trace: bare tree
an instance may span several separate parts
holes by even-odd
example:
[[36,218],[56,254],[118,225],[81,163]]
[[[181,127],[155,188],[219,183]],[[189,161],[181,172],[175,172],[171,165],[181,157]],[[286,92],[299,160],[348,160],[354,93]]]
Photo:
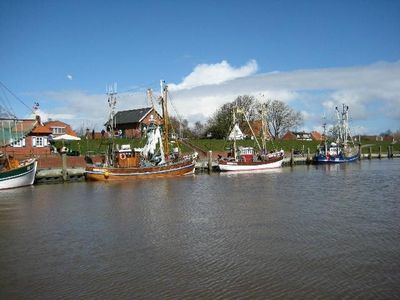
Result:
[[194,137],[199,138],[205,135],[205,126],[200,121],[196,121],[193,128],[193,133]]
[[267,119],[269,130],[274,139],[279,137],[285,133],[288,130],[294,127],[300,126],[303,122],[303,118],[300,112],[296,112],[286,104],[284,102],[277,100],[271,101],[266,102],[267,108]]

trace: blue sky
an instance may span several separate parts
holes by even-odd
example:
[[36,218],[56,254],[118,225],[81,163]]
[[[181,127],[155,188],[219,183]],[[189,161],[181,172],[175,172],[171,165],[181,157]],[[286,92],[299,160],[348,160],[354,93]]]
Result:
[[[105,88],[108,83],[117,82],[119,95],[118,109],[130,109],[147,105],[144,90],[150,87],[158,91],[158,81],[163,79],[170,84],[173,103],[180,115],[192,122],[205,120],[223,103],[234,100],[236,96],[245,94],[282,100],[295,109],[304,113],[304,129],[311,130],[320,128],[322,114],[333,115],[333,107],[343,102],[350,104],[353,132],[377,133],[400,128],[400,1],[189,1],[22,1],[2,0],[0,4],[0,80],[30,106],[35,101],[39,102],[42,116],[60,119],[75,126],[91,126],[99,130],[107,115]],[[17,116],[24,117],[30,113],[26,108],[15,102]]]

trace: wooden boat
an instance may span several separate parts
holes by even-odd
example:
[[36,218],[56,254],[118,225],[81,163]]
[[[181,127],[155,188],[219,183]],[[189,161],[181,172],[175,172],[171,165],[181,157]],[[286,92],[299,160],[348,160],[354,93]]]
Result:
[[[147,139],[144,148],[133,149],[128,145],[123,145],[120,149],[116,149],[112,139],[111,148],[104,164],[100,165],[95,165],[91,164],[86,167],[85,175],[88,180],[99,181],[120,181],[169,177],[193,174],[195,170],[195,166],[196,154],[187,156],[181,156],[177,148],[170,152],[168,133],[169,122],[167,108],[167,86],[162,82],[161,86],[162,94],[161,98],[164,126],[152,121],[146,130]],[[113,115],[116,101],[114,92],[109,94],[109,98],[108,102],[111,109],[109,124],[114,124]]]
[[[219,170],[224,172],[231,171],[239,172],[240,171],[263,170],[276,168],[280,168],[283,162],[284,154],[283,150],[276,152],[267,153],[264,138],[263,139],[263,146],[259,145],[258,141],[245,114],[244,115],[247,123],[259,148],[258,154],[253,147],[237,147],[236,142],[236,133],[230,134],[233,138],[233,145],[227,158],[220,158],[218,161]],[[236,107],[233,111],[233,128],[237,130],[239,128],[236,122],[236,113],[241,112]],[[263,123],[263,131],[265,131],[265,126]]]
[[359,151],[356,147],[350,132],[348,121],[349,120],[348,113],[349,107],[343,103],[341,113],[337,107],[336,108],[337,118],[338,122],[336,126],[336,131],[333,137],[333,141],[328,142],[326,135],[326,124],[323,125],[324,129],[324,144],[319,146],[318,150],[314,157],[314,163],[321,164],[333,164],[351,162],[357,161],[359,158]]
[[137,167],[104,167],[88,166],[86,169],[86,178],[90,180],[97,181],[127,180],[138,179],[154,178],[167,177],[180,176],[184,175],[193,174],[195,165],[194,160],[190,159],[184,160],[173,163],[165,164],[159,166]]
[[34,183],[37,166],[37,161],[33,158],[21,161],[14,159],[10,158],[6,158],[5,163],[3,167],[0,172],[0,189],[6,189],[20,187],[30,185]]

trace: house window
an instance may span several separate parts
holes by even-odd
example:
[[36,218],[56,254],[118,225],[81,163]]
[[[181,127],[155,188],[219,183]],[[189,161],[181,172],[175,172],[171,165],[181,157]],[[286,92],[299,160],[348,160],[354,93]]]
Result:
[[65,127],[54,127],[52,128],[52,132],[54,135],[58,135],[65,134]]
[[46,147],[47,145],[47,137],[32,137],[32,143],[33,147]]
[[25,147],[25,138],[18,140],[12,143],[11,146],[16,148]]

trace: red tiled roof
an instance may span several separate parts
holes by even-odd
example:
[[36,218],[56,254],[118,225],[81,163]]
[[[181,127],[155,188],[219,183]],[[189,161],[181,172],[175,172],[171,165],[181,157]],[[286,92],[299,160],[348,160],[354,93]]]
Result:
[[311,133],[312,139],[318,141],[322,141],[323,139],[322,134],[316,131],[312,131]]
[[52,121],[45,122],[45,125],[52,130],[52,128],[56,127],[65,128],[65,133],[73,136],[77,136],[77,135],[74,130],[73,131],[70,125],[65,123],[61,121],[56,120],[52,120]]
[[44,125],[37,125],[32,131],[33,134],[51,134],[52,132],[52,130],[46,126]]

